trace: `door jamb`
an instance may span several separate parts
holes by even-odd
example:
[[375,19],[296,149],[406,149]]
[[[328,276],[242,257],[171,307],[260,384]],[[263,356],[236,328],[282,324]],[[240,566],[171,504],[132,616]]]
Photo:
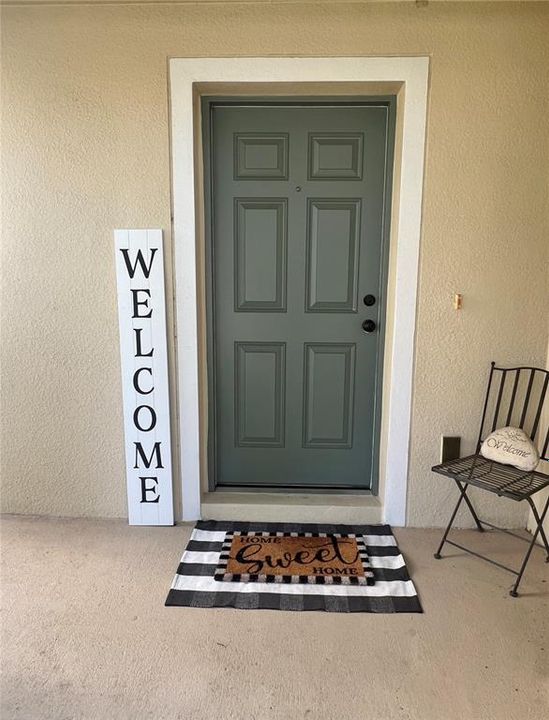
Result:
[[202,147],[195,99],[204,83],[208,85],[208,95],[232,86],[241,87],[248,84],[290,88],[285,94],[301,93],[299,86],[315,87],[327,84],[339,87],[364,85],[398,91],[401,108],[397,148],[400,152],[400,163],[394,177],[392,239],[396,254],[394,273],[396,293],[391,326],[392,347],[385,366],[391,368],[388,378],[389,396],[384,404],[385,448],[385,483],[383,503],[384,521],[397,525],[405,525],[411,416],[415,327],[429,69],[429,57],[339,57],[333,58],[258,57],[252,58],[172,58],[169,64],[171,119],[173,234],[176,315],[174,339],[176,343],[180,474],[182,482],[182,520],[196,520],[201,514],[201,435],[199,359],[203,344],[197,321],[198,306],[197,283],[201,283],[202,262],[197,251],[197,238],[203,230],[203,222],[197,209],[197,193],[202,181],[200,163],[195,164],[197,148]]

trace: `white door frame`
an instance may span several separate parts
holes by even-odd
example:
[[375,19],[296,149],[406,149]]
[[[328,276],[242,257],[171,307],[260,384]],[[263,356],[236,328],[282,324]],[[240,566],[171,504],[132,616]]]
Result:
[[391,231],[391,241],[395,246],[395,279],[391,353],[388,366],[389,372],[387,408],[384,496],[382,500],[384,521],[401,527],[406,524],[407,488],[412,396],[414,345],[420,237],[429,64],[429,57],[347,57],[325,58],[256,57],[252,58],[176,58],[170,60],[170,80],[173,204],[173,231],[176,296],[176,338],[180,469],[182,485],[182,520],[200,519],[201,507],[199,356],[197,277],[197,221],[195,209],[195,181],[194,84],[199,83],[398,83],[404,85],[398,99],[403,103],[400,143],[400,169],[393,193],[396,210]]

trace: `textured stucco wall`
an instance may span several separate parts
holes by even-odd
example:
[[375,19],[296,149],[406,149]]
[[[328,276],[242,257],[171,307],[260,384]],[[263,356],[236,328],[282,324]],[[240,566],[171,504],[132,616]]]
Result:
[[[549,69],[549,6],[542,4],[431,4],[421,9],[412,4],[283,5],[12,7],[2,9],[3,179],[3,427],[2,507],[5,511],[68,515],[125,516],[126,508],[112,228],[132,226],[164,227],[170,255],[170,188],[167,89],[167,56],[428,54],[432,56],[409,491],[409,525],[438,525],[444,521],[454,489],[428,471],[438,457],[440,433],[462,434],[466,450],[473,446],[489,360],[544,364],[546,351],[548,219],[546,170],[549,162],[547,76]],[[522,509],[483,499],[485,515],[508,524],[523,524],[526,518]],[[464,293],[464,309],[456,314],[450,303],[453,291]]]
[[[534,501],[539,514],[541,515],[549,494],[549,487],[534,497]],[[544,437],[549,428],[549,403],[546,403],[545,410],[541,420],[541,426],[540,437]],[[527,528],[533,533],[537,526],[533,515],[530,511],[529,515]],[[539,466],[539,470],[549,474],[549,461],[542,461]],[[549,510],[544,521],[543,526],[545,533],[549,538]],[[548,340],[547,355],[547,359],[546,368],[549,369],[549,342]],[[538,537],[538,542],[542,543],[541,537]],[[549,326],[549,316],[547,322]]]

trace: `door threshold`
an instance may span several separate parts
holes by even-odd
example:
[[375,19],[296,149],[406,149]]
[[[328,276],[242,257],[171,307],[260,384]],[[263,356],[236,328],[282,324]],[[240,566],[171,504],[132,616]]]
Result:
[[203,493],[201,504],[201,517],[205,520],[219,520],[249,522],[273,522],[371,524],[380,523],[382,518],[382,506],[378,497],[364,494],[302,493],[236,492],[218,492]]

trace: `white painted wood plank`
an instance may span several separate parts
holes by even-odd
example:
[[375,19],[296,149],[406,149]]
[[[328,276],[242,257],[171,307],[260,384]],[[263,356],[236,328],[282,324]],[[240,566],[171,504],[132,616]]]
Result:
[[162,229],[141,230],[122,229],[114,231],[116,263],[125,439],[125,449],[129,524],[135,525],[172,525],[174,521],[169,400],[164,274]]

